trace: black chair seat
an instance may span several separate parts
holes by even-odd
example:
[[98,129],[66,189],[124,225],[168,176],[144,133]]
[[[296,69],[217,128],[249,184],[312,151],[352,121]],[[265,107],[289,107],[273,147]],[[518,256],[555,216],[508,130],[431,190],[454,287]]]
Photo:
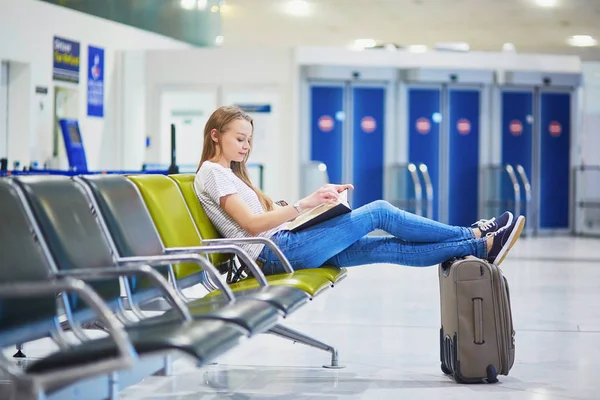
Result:
[[[152,318],[139,325],[125,328],[136,351],[141,356],[172,350],[182,351],[197,359],[199,363],[207,363],[234,347],[248,334],[238,326],[221,321],[213,320],[194,321],[190,323],[174,322],[161,322],[162,316],[157,319]],[[116,356],[117,348],[111,338],[103,338],[84,343],[74,348],[54,353],[45,358],[30,364],[27,369],[27,373],[45,373],[71,367],[76,367],[94,363]]]
[[[269,303],[287,315],[295,311],[309,300],[309,295],[304,291],[295,287],[281,286],[268,286],[236,291],[235,295],[237,299],[254,299],[263,301]],[[208,301],[213,301],[228,302],[222,293],[211,295],[187,304],[192,305],[198,303],[202,303]]]
[[[264,333],[272,327],[276,325],[281,314],[279,310],[267,302],[253,299],[242,299],[226,305],[221,301],[215,301],[199,299],[187,305],[192,317],[196,320],[213,319],[236,324],[250,332],[250,335]],[[176,311],[168,310],[163,317],[172,319],[177,317]]]

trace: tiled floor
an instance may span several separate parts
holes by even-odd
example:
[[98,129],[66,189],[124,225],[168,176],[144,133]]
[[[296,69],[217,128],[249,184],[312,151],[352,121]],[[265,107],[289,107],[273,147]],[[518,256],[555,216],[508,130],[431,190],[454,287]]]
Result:
[[597,374],[600,369],[600,239],[566,238],[523,239],[518,243],[502,266],[510,283],[516,336],[516,362],[509,376],[501,376],[499,385],[458,385],[446,378],[439,369],[439,295],[436,268],[410,268],[388,265],[373,265],[352,269],[347,280],[294,314],[287,321],[288,325],[338,347],[345,369],[333,370],[321,368],[328,360],[327,353],[267,335],[251,339],[218,360],[218,364],[200,368],[183,359],[176,361],[173,377],[151,377],[121,392],[123,400],[160,399],[401,399],[545,399],[600,399]]

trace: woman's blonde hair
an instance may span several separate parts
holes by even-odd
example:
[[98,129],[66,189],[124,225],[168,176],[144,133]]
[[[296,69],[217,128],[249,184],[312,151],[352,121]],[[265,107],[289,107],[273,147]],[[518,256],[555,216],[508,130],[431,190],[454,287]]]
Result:
[[[252,131],[254,131],[254,126],[252,118],[237,106],[222,106],[213,112],[206,123],[204,131],[204,141],[202,154],[197,171],[204,162],[212,159],[217,156],[217,147],[222,152],[221,141],[215,142],[210,135],[213,129],[217,131],[220,138],[226,132],[230,123],[236,120],[240,119],[248,121],[252,127]],[[239,162],[232,161],[230,167],[233,173],[238,177],[256,193],[262,206],[265,211],[269,211],[273,210],[273,203],[271,199],[251,183],[248,173],[246,165],[252,147],[253,137],[250,138],[250,149],[243,161]]]

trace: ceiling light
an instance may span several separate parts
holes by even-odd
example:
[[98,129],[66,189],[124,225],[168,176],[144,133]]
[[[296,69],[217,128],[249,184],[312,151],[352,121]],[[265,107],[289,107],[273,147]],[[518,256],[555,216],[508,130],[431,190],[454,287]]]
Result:
[[181,0],[180,2],[180,6],[184,9],[190,10],[194,8],[196,5],[196,0]]
[[197,6],[198,10],[206,10],[208,4],[208,0],[197,0]]
[[214,6],[211,7],[211,12],[216,13],[217,11],[218,13],[220,9],[219,6],[214,5]]
[[549,8],[556,7],[557,5],[557,0],[535,0],[536,4],[541,7]]
[[291,15],[296,16],[308,16],[310,13],[310,6],[306,0],[288,0],[285,6],[285,12]]
[[376,41],[372,39],[359,39],[355,40],[354,45],[356,48],[360,48],[364,49],[368,48],[372,48],[376,46]]
[[426,45],[411,45],[407,47],[407,49],[408,51],[414,53],[423,53],[427,52],[428,49]]
[[223,44],[224,40],[224,36],[220,35],[215,38],[215,42],[218,46],[219,45]]
[[512,53],[516,52],[516,48],[514,44],[512,43],[507,43],[509,42],[505,43],[504,43],[502,47],[503,52],[508,52]]
[[598,44],[598,40],[597,40],[592,37],[588,35],[575,35],[568,38],[567,41],[568,44],[575,47],[592,47],[597,45]]

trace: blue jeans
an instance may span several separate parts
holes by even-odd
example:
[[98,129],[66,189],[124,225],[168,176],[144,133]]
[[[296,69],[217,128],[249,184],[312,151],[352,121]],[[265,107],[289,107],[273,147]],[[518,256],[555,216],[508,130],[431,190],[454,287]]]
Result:
[[[324,264],[340,267],[349,267],[375,263],[390,263],[408,266],[431,266],[456,257],[471,255],[481,258],[487,258],[487,243],[485,238],[476,239],[472,228],[451,226],[403,211],[382,200],[377,200],[350,212],[296,233],[281,230],[271,237],[291,263],[294,269],[316,268]],[[266,245],[257,259],[263,263],[263,270],[266,275],[284,272],[282,264]],[[383,230],[392,236],[365,236],[376,229]]]

